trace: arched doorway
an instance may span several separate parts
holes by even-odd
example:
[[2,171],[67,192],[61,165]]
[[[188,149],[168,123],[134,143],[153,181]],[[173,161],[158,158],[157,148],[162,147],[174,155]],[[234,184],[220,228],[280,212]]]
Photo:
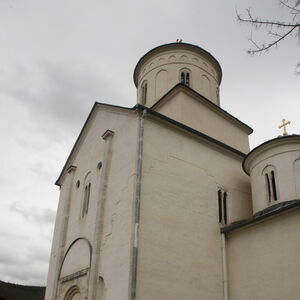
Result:
[[65,300],[81,300],[80,290],[79,289],[77,286],[72,286],[66,293],[64,299]]

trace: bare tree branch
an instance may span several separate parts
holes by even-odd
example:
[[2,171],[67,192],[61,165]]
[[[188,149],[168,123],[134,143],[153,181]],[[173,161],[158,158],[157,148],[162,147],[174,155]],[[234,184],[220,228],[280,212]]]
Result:
[[[300,0],[278,0],[281,7],[287,10],[290,21],[261,19],[253,16],[250,8],[246,9],[246,15],[245,17],[237,11],[236,12],[237,20],[242,23],[246,23],[252,25],[257,29],[264,28],[269,28],[267,35],[272,37],[272,40],[270,42],[256,43],[252,37],[248,40],[255,46],[246,51],[250,54],[257,54],[261,53],[266,52],[273,47],[277,47],[278,44],[288,37],[293,37],[297,39],[300,45],[300,9],[297,7],[300,6]],[[300,62],[296,65],[297,72],[300,76]]]
[[[296,14],[300,13],[300,10],[298,9],[296,9],[297,4],[293,7],[282,1],[280,1],[280,3],[281,5],[286,7],[290,9],[293,14],[295,13]],[[300,0],[299,0],[299,4],[300,2]]]
[[259,49],[255,50],[249,49],[247,52],[250,54],[255,54],[255,53],[267,51],[267,50],[276,45],[281,41],[292,33],[297,27],[298,26],[295,26],[292,28],[283,35],[281,36],[279,35],[280,37],[267,45],[257,46],[256,43],[254,43],[257,47]]
[[257,18],[253,18],[249,7],[247,10],[248,14],[248,18],[244,18],[239,14],[237,14],[238,21],[245,23],[250,23],[250,24],[255,26],[257,25],[261,26],[262,25],[272,26],[283,27],[296,27],[300,26],[300,24],[298,23],[293,24],[289,23],[286,23],[278,21],[274,21],[262,20]]

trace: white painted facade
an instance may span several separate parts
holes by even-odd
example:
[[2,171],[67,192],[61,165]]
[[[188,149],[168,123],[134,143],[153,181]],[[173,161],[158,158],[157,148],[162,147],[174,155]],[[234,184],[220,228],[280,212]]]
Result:
[[[222,74],[219,64],[208,52],[196,46],[183,43],[173,43],[154,48],[139,60],[134,73],[134,80],[137,87],[137,105],[131,109],[96,103],[57,181],[61,191],[53,240],[45,300],[52,300],[145,300],[162,299],[166,300],[199,299],[283,299],[295,300],[299,294],[300,264],[297,258],[300,248],[300,242],[297,233],[299,226],[300,200],[300,136],[289,136],[272,140],[249,152],[248,135],[252,132],[251,128],[223,110],[220,105],[218,92]],[[277,200],[269,201],[268,188],[264,171],[271,173],[274,167]],[[288,284],[278,284],[282,279],[292,277]],[[278,247],[281,235],[284,235],[284,247]],[[283,260],[293,268],[284,268]],[[293,248],[293,253],[288,255],[287,248]],[[209,79],[209,84],[204,82],[204,77]],[[274,274],[279,268],[282,273]],[[259,277],[254,271],[259,269]],[[281,263],[275,266],[278,259]]]

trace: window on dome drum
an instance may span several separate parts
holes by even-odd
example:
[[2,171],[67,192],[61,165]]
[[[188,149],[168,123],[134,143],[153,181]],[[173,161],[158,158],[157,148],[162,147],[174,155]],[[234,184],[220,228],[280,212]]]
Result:
[[87,216],[89,205],[90,193],[91,187],[91,183],[89,183],[85,185],[84,190],[83,200],[82,213],[82,219],[86,214]]
[[180,77],[181,83],[186,84],[184,85],[190,86],[190,73],[187,71],[181,71]]
[[219,219],[219,223],[223,224],[227,224],[227,192],[221,189],[219,189],[218,192],[218,201]]
[[142,86],[142,104],[145,105],[147,100],[147,82],[144,82]]
[[276,177],[275,172],[271,166],[268,166],[264,173],[266,185],[267,197],[269,203],[271,203],[273,201],[277,201],[278,199],[277,186],[276,181]]

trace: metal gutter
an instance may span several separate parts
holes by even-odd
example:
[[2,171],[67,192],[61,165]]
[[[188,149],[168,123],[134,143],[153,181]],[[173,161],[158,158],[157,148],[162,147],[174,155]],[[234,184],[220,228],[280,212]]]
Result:
[[134,228],[134,236],[132,252],[132,257],[131,280],[131,287],[130,294],[131,300],[136,300],[137,271],[138,255],[138,240],[139,236],[140,214],[141,188],[142,174],[143,152],[144,127],[144,119],[148,110],[144,109],[142,115],[139,120],[138,137],[138,150],[137,169],[136,182],[135,201],[135,205]]
[[300,200],[292,200],[290,201],[282,202],[265,209],[263,211],[256,213],[252,219],[240,221],[232,224],[228,226],[221,228],[220,231],[223,235],[224,232],[226,234],[232,231],[254,224],[271,217],[294,208],[300,207]]

